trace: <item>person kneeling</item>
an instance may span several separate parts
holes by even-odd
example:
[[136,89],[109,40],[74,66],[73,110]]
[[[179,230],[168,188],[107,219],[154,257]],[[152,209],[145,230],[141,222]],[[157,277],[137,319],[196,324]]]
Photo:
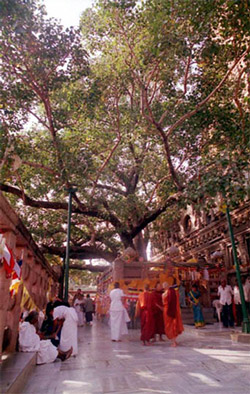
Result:
[[36,332],[36,326],[38,319],[38,313],[35,311],[31,311],[25,319],[23,323],[20,324],[19,331],[19,350],[23,352],[37,352],[37,364],[42,364],[54,362],[57,357],[63,361],[64,361],[70,357],[72,353],[72,348],[65,352],[60,351],[52,344],[50,340],[41,340],[39,336]]

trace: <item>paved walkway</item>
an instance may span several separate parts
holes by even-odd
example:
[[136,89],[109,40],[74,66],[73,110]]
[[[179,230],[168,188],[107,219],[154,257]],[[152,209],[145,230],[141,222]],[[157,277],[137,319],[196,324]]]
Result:
[[84,327],[79,329],[79,356],[71,358],[63,363],[59,360],[52,364],[36,366],[33,374],[23,391],[24,394],[33,393],[38,394],[42,393],[53,394],[60,393],[64,394],[101,393],[143,393],[147,394],[152,393],[170,394],[193,393],[212,394],[216,393],[239,394],[249,393],[250,381],[250,345],[234,344],[229,340],[222,337],[215,338],[209,337],[199,337],[188,332],[179,337],[179,347],[171,348],[169,342],[157,343],[153,346],[147,347],[142,346],[139,340],[139,330],[130,330],[129,337],[120,343],[110,342],[109,327],[96,321],[92,327]]

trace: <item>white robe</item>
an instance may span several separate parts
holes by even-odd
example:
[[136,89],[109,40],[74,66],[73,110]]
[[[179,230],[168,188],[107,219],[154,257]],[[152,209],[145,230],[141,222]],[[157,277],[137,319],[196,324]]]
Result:
[[116,340],[116,341],[120,340],[122,335],[124,335],[128,334],[127,322],[131,321],[130,320],[127,311],[123,305],[122,303],[122,299],[125,295],[121,289],[117,288],[118,289],[113,289],[110,293],[111,304],[110,307],[110,320],[111,336],[111,340]]
[[74,303],[74,307],[78,317],[78,326],[83,326],[84,324],[84,316],[83,312],[81,308],[82,305],[84,304],[82,300],[76,299]]
[[59,349],[66,353],[72,346],[73,350],[72,355],[76,355],[78,352],[78,346],[77,329],[78,319],[76,311],[73,307],[59,306],[54,309],[53,316],[54,320],[58,318],[59,319],[65,319],[62,327],[59,346]]
[[19,350],[23,352],[37,352],[37,364],[42,364],[54,362],[57,357],[58,353],[57,348],[52,344],[50,340],[40,340],[40,337],[36,334],[36,330],[34,326],[28,322],[24,322],[20,324],[19,331]]

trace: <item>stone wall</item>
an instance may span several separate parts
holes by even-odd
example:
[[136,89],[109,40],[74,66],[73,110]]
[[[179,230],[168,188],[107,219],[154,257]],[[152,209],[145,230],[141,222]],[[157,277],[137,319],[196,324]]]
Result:
[[2,193],[0,193],[0,232],[4,238],[6,244],[11,250],[17,261],[22,258],[22,274],[20,283],[17,294],[11,295],[9,289],[11,284],[12,278],[7,277],[3,264],[0,264],[0,356],[2,353],[2,348],[4,333],[7,326],[10,336],[7,351],[11,352],[15,351],[17,339],[19,322],[21,310],[21,303],[24,285],[33,300],[37,309],[41,310],[45,308],[47,301],[47,297],[52,297],[57,294],[58,282],[57,276],[46,260],[33,240],[31,235]]

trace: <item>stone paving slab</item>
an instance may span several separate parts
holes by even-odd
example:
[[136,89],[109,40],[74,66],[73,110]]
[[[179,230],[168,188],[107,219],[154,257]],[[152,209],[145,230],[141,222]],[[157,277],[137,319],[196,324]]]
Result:
[[98,393],[141,394],[145,393],[178,394],[182,393],[191,394],[218,394],[222,393],[235,394],[244,394],[249,393],[250,381],[250,345],[235,343],[225,337],[197,336],[189,332],[182,335],[178,338],[179,346],[175,348],[170,347],[170,341],[162,343],[157,342],[154,346],[144,347],[139,340],[140,334],[138,330],[129,330],[129,336],[119,343],[111,343],[109,327],[96,321],[92,327],[83,327],[79,329],[79,353],[77,357],[73,357],[63,363],[59,361],[52,364],[37,366],[22,393],[27,394],[33,393],[38,394],[67,394]]

